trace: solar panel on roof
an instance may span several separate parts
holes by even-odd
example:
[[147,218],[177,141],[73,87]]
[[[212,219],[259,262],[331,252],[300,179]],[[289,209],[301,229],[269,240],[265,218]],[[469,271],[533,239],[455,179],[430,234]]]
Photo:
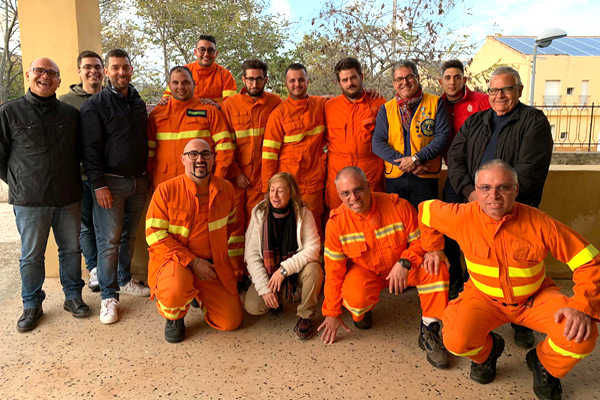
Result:
[[[554,40],[551,45],[545,48],[538,48],[538,54],[549,55],[555,55],[557,54],[575,56],[600,56],[600,37],[567,37]],[[532,54],[535,38],[531,37],[496,37],[495,39],[505,44],[519,52],[525,54]]]

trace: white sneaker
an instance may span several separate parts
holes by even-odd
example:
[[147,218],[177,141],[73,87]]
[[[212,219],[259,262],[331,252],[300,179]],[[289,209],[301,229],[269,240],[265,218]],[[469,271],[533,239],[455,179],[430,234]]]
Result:
[[150,297],[150,290],[148,287],[133,279],[132,279],[125,285],[120,287],[119,294],[125,294],[140,297]]
[[99,284],[97,273],[97,268],[94,268],[90,271],[89,276],[88,287],[94,292],[100,291]]
[[108,298],[101,301],[100,319],[101,323],[106,324],[111,324],[116,322],[119,320],[118,309],[119,301],[115,298]]

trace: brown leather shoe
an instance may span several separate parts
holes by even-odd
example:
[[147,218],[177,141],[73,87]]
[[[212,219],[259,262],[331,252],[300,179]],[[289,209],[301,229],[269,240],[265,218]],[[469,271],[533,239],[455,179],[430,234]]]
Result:
[[301,340],[307,340],[312,338],[316,334],[316,330],[314,324],[312,320],[299,317],[297,322],[294,328],[295,333],[297,338]]

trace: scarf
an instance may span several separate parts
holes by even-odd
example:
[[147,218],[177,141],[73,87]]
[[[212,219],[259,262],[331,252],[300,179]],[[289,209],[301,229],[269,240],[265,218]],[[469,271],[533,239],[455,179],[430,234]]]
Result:
[[410,132],[410,127],[412,115],[420,102],[421,102],[423,96],[421,87],[414,96],[406,99],[400,99],[396,94],[395,98],[397,102],[399,111],[401,116],[402,125],[405,132]]

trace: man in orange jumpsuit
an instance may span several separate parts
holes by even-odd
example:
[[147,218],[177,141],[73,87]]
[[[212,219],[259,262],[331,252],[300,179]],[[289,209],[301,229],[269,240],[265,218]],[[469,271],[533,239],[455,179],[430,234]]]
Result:
[[222,106],[222,110],[232,130],[236,145],[234,160],[229,175],[234,178],[236,185],[236,200],[239,204],[238,209],[244,211],[243,219],[245,228],[249,221],[250,213],[254,206],[264,198],[261,186],[261,154],[265,129],[269,115],[281,102],[279,96],[264,91],[265,86],[268,81],[267,66],[264,62],[254,59],[244,61],[242,65],[243,74],[242,79],[244,86],[240,93],[226,99]]
[[[595,320],[600,319],[600,256],[598,250],[571,229],[535,208],[514,201],[518,193],[517,172],[503,160],[495,159],[481,166],[475,176],[475,201],[465,204],[449,204],[434,199],[420,204],[419,221],[425,248],[430,244],[437,249],[442,241],[441,232],[457,241],[464,253],[470,278],[460,296],[448,305],[443,318],[444,327],[443,334],[444,344],[451,353],[471,358],[471,379],[483,384],[491,382],[496,376],[496,362],[504,348],[504,340],[492,330],[507,322],[517,323],[546,334],[545,340],[527,353],[527,364],[533,372],[535,394],[542,399],[561,399],[560,379],[579,361],[592,352],[598,334]],[[546,274],[544,260],[549,252],[572,269],[575,284],[572,297],[566,297]]]
[[151,200],[146,219],[146,238],[149,248],[148,278],[152,298],[156,298],[156,303],[159,313],[166,318],[165,339],[170,343],[181,342],[185,337],[184,318],[193,300],[198,298],[203,304],[205,321],[214,328],[221,330],[234,330],[241,324],[243,313],[237,290],[237,281],[241,276],[241,257],[235,254],[241,242],[232,233],[237,229],[236,212],[234,201],[234,190],[230,182],[210,174],[214,164],[214,155],[209,144],[202,139],[193,139],[185,147],[181,159],[186,173],[158,185]]
[[[236,81],[230,71],[215,62],[218,54],[215,37],[211,35],[201,35],[193,52],[198,61],[184,65],[192,71],[193,79],[195,83],[194,96],[200,98],[206,103],[210,103],[214,105],[221,104],[225,98],[235,95],[237,91]],[[171,91],[168,87],[163,94],[163,98],[171,96]]]
[[226,176],[234,155],[234,144],[226,121],[220,110],[215,107],[203,103],[200,99],[193,97],[194,85],[191,72],[186,67],[176,66],[170,70],[169,86],[173,96],[167,104],[157,106],[150,112],[148,127],[149,169],[154,187],[164,181],[184,173],[184,167],[179,161],[186,143],[192,138],[204,138],[211,146],[216,155],[216,166],[215,175],[221,177]]
[[336,77],[343,94],[328,101],[325,106],[325,114],[327,130],[326,137],[327,149],[327,176],[325,198],[326,204],[330,210],[338,207],[341,203],[334,182],[337,173],[346,166],[358,166],[364,171],[373,190],[378,192],[384,191],[383,180],[384,171],[383,160],[373,153],[371,143],[376,117],[380,107],[386,102],[384,98],[367,93],[363,87],[363,76],[361,65],[356,58],[344,58],[337,63],[335,67]]
[[307,69],[301,64],[293,63],[286,70],[286,87],[289,93],[289,97],[273,110],[268,120],[263,143],[262,160],[262,188],[264,193],[268,185],[268,181],[275,173],[284,171],[293,175],[297,182],[302,195],[302,199],[313,214],[318,228],[322,230],[322,217],[324,212],[323,195],[326,155],[324,151],[325,141],[325,123],[324,106],[326,99],[318,96],[311,96],[307,95],[308,81]]
[[[351,312],[355,326],[361,329],[369,329],[372,323],[371,311],[379,301],[380,292],[388,286],[390,293],[401,294],[408,286],[416,286],[421,303],[422,317],[419,339],[419,346],[426,351],[428,361],[437,368],[448,368],[448,356],[441,339],[440,320],[447,302],[449,272],[445,266],[439,267],[439,257],[444,254],[439,250],[426,255],[421,245],[416,211],[409,202],[393,194],[371,192],[367,178],[360,168],[352,166],[344,168],[339,172],[335,182],[342,205],[332,211],[326,228],[325,251],[325,282],[322,312],[326,319],[317,330],[323,330],[322,339],[324,343],[333,343],[340,325],[349,330],[341,320],[342,306]],[[424,265],[424,258],[428,259]]]

